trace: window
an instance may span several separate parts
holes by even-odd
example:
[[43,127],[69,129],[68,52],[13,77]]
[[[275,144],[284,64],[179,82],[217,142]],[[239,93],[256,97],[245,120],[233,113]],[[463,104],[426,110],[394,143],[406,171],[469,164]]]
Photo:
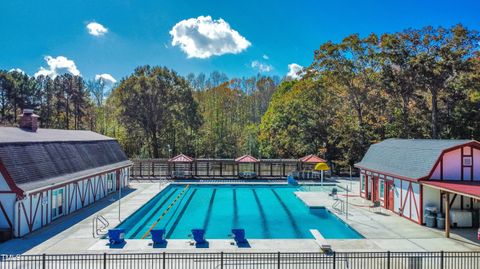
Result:
[[107,179],[107,189],[108,191],[106,192],[110,193],[114,191],[114,178],[112,173],[106,175]]
[[57,189],[53,190],[52,195],[52,219],[58,218],[64,214],[64,209],[63,205],[64,197],[64,189],[62,188]]
[[470,156],[466,157],[463,157],[463,166],[472,166],[472,157]]
[[365,191],[365,175],[363,174],[362,173],[360,179],[361,191]]
[[379,197],[382,199],[384,199],[384,181],[385,180],[381,179],[379,181]]

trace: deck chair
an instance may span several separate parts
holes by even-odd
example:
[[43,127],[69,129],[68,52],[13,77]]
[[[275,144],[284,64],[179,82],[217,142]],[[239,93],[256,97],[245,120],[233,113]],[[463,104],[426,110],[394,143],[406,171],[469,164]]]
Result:
[[373,205],[369,207],[369,209],[374,211],[378,209],[380,209],[381,212],[381,203],[380,201],[376,201],[372,203],[374,204]]
[[329,193],[329,196],[333,198],[334,200],[338,200],[338,189],[334,187],[333,187],[331,191],[331,193]]

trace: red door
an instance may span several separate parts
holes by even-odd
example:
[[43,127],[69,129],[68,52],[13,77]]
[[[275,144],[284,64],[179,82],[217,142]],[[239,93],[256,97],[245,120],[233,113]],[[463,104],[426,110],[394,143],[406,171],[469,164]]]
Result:
[[374,202],[378,200],[378,177],[373,177],[372,180],[372,197],[371,201]]
[[387,185],[388,195],[388,200],[387,209],[393,211],[394,209],[394,187],[392,183],[388,183]]

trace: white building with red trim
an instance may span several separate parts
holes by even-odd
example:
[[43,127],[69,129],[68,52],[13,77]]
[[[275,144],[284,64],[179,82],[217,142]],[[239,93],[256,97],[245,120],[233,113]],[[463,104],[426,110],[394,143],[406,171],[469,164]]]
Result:
[[361,161],[355,165],[360,171],[360,189],[361,197],[373,201],[379,201],[383,207],[419,224],[425,224],[425,208],[436,208],[438,212],[446,214],[447,226],[460,227],[469,221],[457,221],[457,216],[464,215],[471,219],[471,227],[479,227],[478,208],[480,208],[480,143],[473,140],[444,140],[410,139],[388,139],[371,146]]
[[20,128],[8,127],[0,127],[0,235],[3,240],[13,237],[20,237],[49,224],[55,220],[91,204],[129,184],[129,169],[132,164],[126,156],[115,139],[88,131],[44,129],[37,129],[36,115],[31,111],[26,111],[22,116]]

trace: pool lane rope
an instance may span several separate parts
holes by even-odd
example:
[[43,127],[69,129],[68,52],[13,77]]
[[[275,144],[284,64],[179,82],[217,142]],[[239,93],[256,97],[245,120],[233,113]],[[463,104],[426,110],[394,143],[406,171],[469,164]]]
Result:
[[158,223],[169,211],[173,206],[180,198],[186,191],[189,188],[190,184],[187,184],[186,186],[181,192],[167,208],[160,216],[151,226],[148,230],[143,236],[142,239],[145,239],[151,231]]

